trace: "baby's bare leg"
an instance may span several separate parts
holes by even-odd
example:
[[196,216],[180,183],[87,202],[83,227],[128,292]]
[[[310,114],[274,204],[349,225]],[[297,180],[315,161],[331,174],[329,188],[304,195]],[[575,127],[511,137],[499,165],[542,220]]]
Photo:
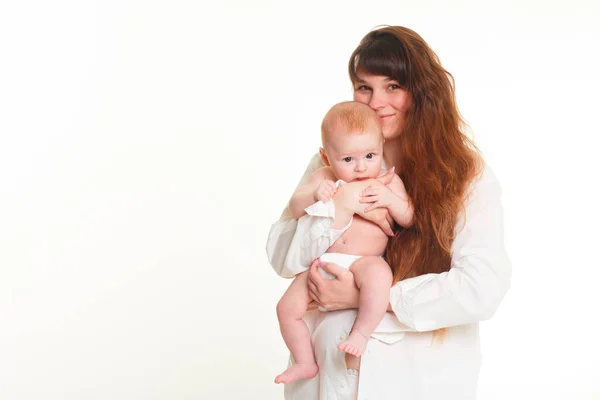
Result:
[[318,367],[315,361],[314,355],[311,344],[310,334],[306,325],[302,318],[306,312],[307,306],[310,301],[307,283],[308,277],[308,270],[296,277],[280,300],[277,306],[277,314],[279,321],[281,333],[284,340],[294,359],[294,364],[281,374],[275,378],[275,383],[282,383],[287,384],[302,379],[309,379],[315,376],[318,372]]
[[361,356],[365,349],[370,336],[385,314],[389,303],[389,294],[393,276],[390,268],[386,262],[380,257],[364,257],[354,262],[350,267],[350,271],[354,274],[356,284],[360,290],[358,314],[348,339],[337,346],[340,350],[355,356]]

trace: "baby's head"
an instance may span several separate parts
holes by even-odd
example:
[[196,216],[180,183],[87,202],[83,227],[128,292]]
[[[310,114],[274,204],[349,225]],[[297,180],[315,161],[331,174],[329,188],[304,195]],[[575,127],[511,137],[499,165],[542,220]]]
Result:
[[336,104],[328,111],[323,120],[321,128],[322,134],[322,147],[320,151],[323,162],[327,165],[331,166],[336,177],[347,182],[377,177],[381,169],[383,146],[384,141],[380,121],[374,110],[364,103],[348,101]]

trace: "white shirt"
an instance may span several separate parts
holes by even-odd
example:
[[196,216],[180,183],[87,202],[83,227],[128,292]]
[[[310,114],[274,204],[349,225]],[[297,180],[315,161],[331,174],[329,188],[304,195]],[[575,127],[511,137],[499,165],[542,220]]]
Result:
[[[481,363],[478,322],[491,317],[508,289],[510,283],[511,265],[504,246],[501,189],[495,176],[486,164],[481,176],[472,183],[465,207],[465,217],[458,222],[452,250],[451,268],[448,272],[424,275],[399,282],[390,289],[390,301],[394,314],[388,312],[375,332],[378,339],[371,338],[361,360],[358,395],[359,400],[409,399],[414,400],[466,400],[475,398],[478,376]],[[315,378],[285,386],[285,398],[289,400],[340,400],[349,398],[349,383],[343,354],[336,346],[347,337],[355,318],[357,310],[343,310],[326,313],[311,310],[304,318],[310,330],[316,357],[320,370]],[[333,217],[325,217],[306,215],[296,222],[286,208],[280,219],[272,225],[266,246],[269,260],[276,272],[283,277],[292,277],[321,255],[346,230],[332,230]],[[311,161],[299,185],[303,185],[315,170],[323,166],[317,154]],[[441,344],[433,343],[431,331],[445,327],[450,327]]]

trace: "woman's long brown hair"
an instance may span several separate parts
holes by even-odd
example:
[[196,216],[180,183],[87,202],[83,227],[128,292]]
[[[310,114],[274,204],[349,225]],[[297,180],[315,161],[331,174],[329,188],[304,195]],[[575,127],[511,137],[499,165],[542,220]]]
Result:
[[[404,183],[414,209],[415,220],[413,226],[407,229],[400,229],[388,243],[385,257],[393,272],[395,283],[404,279],[430,273],[441,273],[449,270],[451,265],[451,251],[458,219],[464,208],[464,202],[469,183],[480,173],[482,161],[476,146],[463,132],[465,125],[456,103],[453,76],[442,67],[438,57],[417,33],[407,28],[398,26],[388,26],[373,31],[365,36],[350,58],[349,67],[350,78],[354,82],[358,81],[357,72],[363,72],[390,77],[398,82],[410,94],[411,104],[406,113],[404,130],[397,141],[401,156],[400,163],[395,165],[398,174]],[[444,330],[439,331],[437,337],[443,336]]]

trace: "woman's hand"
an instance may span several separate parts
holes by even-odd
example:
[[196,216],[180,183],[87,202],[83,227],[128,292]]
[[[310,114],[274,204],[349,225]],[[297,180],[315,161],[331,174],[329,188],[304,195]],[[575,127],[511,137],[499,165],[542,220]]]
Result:
[[[309,293],[314,302],[318,306],[323,307],[330,311],[353,308],[358,308],[359,289],[356,287],[353,274],[349,270],[345,269],[334,263],[324,263],[319,260],[315,260],[310,267],[308,282]],[[318,269],[319,266],[327,272],[336,277],[330,280],[322,277]]]
[[379,226],[388,236],[393,237],[394,235],[393,228],[395,222],[388,209],[386,208],[377,208],[373,210],[366,213],[364,209],[355,213],[363,218],[372,222]]

